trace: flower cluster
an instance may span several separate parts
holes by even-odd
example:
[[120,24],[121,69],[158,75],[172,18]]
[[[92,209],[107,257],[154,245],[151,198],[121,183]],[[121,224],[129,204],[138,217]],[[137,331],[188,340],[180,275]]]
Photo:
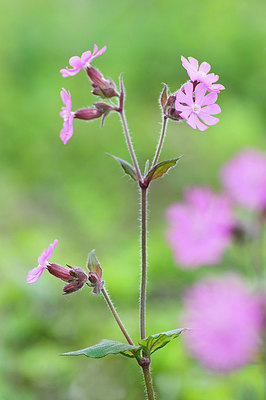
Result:
[[[91,81],[92,87],[92,94],[93,94],[102,98],[110,98],[119,96],[116,90],[116,87],[113,81],[109,79],[105,80],[102,74],[91,66],[91,62],[96,58],[102,55],[107,50],[105,45],[100,51],[95,44],[92,54],[90,50],[85,52],[80,57],[76,56],[69,58],[69,63],[72,68],[61,69],[60,72],[63,77],[75,76],[82,69],[84,69]],[[103,117],[102,123],[108,114],[113,108],[107,104],[101,103],[94,103],[94,108],[86,108],[72,112],[72,106],[71,95],[69,91],[68,92],[63,88],[60,93],[64,105],[59,115],[63,118],[63,128],[60,133],[60,138],[65,145],[73,135],[73,122],[74,118],[88,121],[91,120]]]
[[167,239],[173,252],[175,262],[183,267],[197,267],[201,265],[211,265],[218,264],[221,259],[224,250],[229,246],[233,239],[256,238],[259,233],[259,229],[256,218],[248,222],[233,217],[233,206],[241,206],[259,213],[260,218],[265,218],[266,212],[266,153],[261,152],[254,149],[245,149],[224,165],[221,169],[221,178],[224,188],[221,194],[215,194],[207,187],[197,187],[186,189],[184,196],[185,202],[171,205],[166,212],[166,218],[169,224],[167,232]]
[[[212,116],[220,113],[221,111],[220,107],[216,104],[217,97],[217,93],[225,89],[223,85],[214,83],[219,79],[219,76],[212,73],[209,74],[211,67],[207,62],[203,62],[200,66],[197,60],[192,57],[188,57],[188,61],[185,57],[181,57],[183,67],[186,69],[191,80],[183,85],[176,93],[175,105],[175,110],[179,113],[179,117],[185,120],[190,127],[204,131],[208,128],[208,126],[214,125],[219,122],[219,119]],[[210,92],[207,95],[206,92]]]
[[191,330],[187,332],[185,339],[187,347],[193,356],[197,359],[206,367],[215,371],[226,372],[240,367],[253,360],[258,349],[261,333],[263,326],[263,309],[261,300],[250,293],[240,278],[233,275],[228,275],[218,278],[206,278],[189,289],[185,298],[185,306],[184,315],[185,323]]
[[69,269],[53,263],[50,263],[49,260],[54,250],[58,243],[58,240],[56,240],[51,244],[49,246],[47,250],[46,248],[38,259],[39,265],[28,272],[27,280],[27,284],[33,283],[39,279],[45,269],[47,269],[50,274],[58,278],[67,283],[67,285],[63,289],[63,294],[69,294],[75,292],[83,287],[88,280],[88,275],[81,268],[77,267],[69,267],[68,265]]

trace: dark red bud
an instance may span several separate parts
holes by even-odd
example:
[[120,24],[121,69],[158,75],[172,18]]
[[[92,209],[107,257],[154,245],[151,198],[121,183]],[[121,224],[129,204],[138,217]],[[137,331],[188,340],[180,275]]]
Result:
[[70,273],[70,271],[66,268],[56,264],[48,264],[47,267],[47,271],[48,269],[49,273],[62,280],[66,282],[69,282],[73,280],[73,278]]
[[76,111],[74,115],[74,118],[76,118],[84,120],[91,120],[99,118],[102,116],[103,112],[96,108],[84,108],[86,109],[81,109]]

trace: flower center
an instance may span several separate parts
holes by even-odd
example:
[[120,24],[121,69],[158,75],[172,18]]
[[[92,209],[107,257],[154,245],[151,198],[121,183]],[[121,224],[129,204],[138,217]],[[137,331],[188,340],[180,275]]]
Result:
[[192,108],[195,113],[198,114],[200,112],[201,108],[200,106],[195,103]]

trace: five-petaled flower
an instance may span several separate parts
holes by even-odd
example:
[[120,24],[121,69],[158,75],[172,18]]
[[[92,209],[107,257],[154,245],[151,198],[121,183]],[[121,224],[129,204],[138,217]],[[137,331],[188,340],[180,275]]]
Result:
[[[180,116],[185,119],[188,125],[194,129],[198,128],[199,130],[204,131],[209,127],[204,124],[210,125],[214,125],[219,122],[218,118],[212,116],[211,114],[217,114],[221,112],[219,105],[215,104],[217,97],[217,93],[209,93],[205,96],[207,89],[206,85],[202,83],[198,84],[195,88],[195,93],[193,90],[193,82],[187,82],[181,89],[177,91],[176,95],[175,108],[177,111],[181,112]],[[204,123],[202,123],[199,119],[200,118]]]
[[256,353],[259,349],[259,344],[262,336],[263,320],[263,304],[260,298],[249,292],[241,278],[231,274],[227,274],[221,278],[205,278],[188,290],[185,299],[184,322],[190,329],[186,335],[185,340],[189,350],[193,356],[197,359],[206,367],[213,370],[221,372],[227,372],[233,370],[242,366],[253,360]]
[[262,211],[266,211],[266,153],[251,148],[244,150],[226,163],[221,170],[221,175],[222,181],[229,195],[237,204],[255,210]]
[[93,53],[90,52],[92,51],[87,51],[82,54],[81,57],[75,56],[74,56],[69,59],[69,63],[71,67],[74,67],[71,69],[67,67],[65,68],[67,69],[61,69],[60,72],[61,73],[63,77],[73,76],[77,74],[80,70],[89,66],[92,60],[102,55],[106,50],[106,46],[99,50],[98,49],[97,45],[94,45]]
[[63,119],[64,120],[63,124],[63,128],[60,133],[60,138],[63,142],[65,145],[73,135],[73,124],[74,114],[71,110],[72,106],[71,95],[69,91],[68,92],[63,88],[60,93],[62,100],[65,105],[65,108],[63,105],[62,110],[59,114]]
[[188,61],[185,57],[181,56],[182,65],[186,69],[191,81],[204,83],[209,91],[218,93],[226,88],[223,85],[219,84],[214,84],[219,78],[219,76],[212,73],[208,74],[211,68],[211,66],[206,62],[201,63],[199,67],[199,63],[195,58],[191,57],[188,57]]
[[28,272],[27,279],[27,284],[30,284],[38,280],[42,274],[45,269],[47,268],[48,262],[52,254],[54,249],[57,245],[58,244],[58,240],[56,240],[51,244],[49,246],[47,250],[46,248],[38,259],[38,263],[39,265]]
[[225,197],[217,194],[207,187],[191,187],[185,190],[185,203],[176,203],[172,205],[167,209],[166,216],[169,226],[167,233],[167,239],[172,249],[175,261],[182,267],[187,268],[196,268],[202,265],[213,265],[218,264],[224,251],[230,244],[232,240],[232,230],[235,224],[229,203]]

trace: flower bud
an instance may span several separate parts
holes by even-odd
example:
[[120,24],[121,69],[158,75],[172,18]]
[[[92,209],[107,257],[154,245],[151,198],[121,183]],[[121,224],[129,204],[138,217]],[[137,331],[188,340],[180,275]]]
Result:
[[76,118],[84,120],[90,120],[99,118],[102,116],[103,112],[96,108],[84,108],[86,109],[81,109],[76,111],[74,115],[74,118]]
[[86,69],[87,74],[89,77],[91,81],[93,89],[92,94],[99,96],[103,98],[119,97],[119,95],[116,90],[116,86],[114,82],[110,79],[106,80],[101,73],[94,68],[90,66],[89,65]]
[[62,280],[66,282],[69,282],[73,280],[73,277],[71,276],[70,271],[66,268],[56,264],[49,264],[51,263],[47,264],[47,269],[49,272],[49,273]]
[[71,282],[64,287],[63,290],[64,293],[62,294],[69,294],[74,292],[77,291],[82,288],[85,283],[86,283],[88,279],[88,276],[81,268],[77,267],[70,267],[69,273],[71,277]]
[[174,95],[170,95],[167,100],[164,110],[164,114],[166,117],[176,121],[177,121],[184,119],[180,116],[181,112],[176,110],[175,108],[175,104],[176,96]]

